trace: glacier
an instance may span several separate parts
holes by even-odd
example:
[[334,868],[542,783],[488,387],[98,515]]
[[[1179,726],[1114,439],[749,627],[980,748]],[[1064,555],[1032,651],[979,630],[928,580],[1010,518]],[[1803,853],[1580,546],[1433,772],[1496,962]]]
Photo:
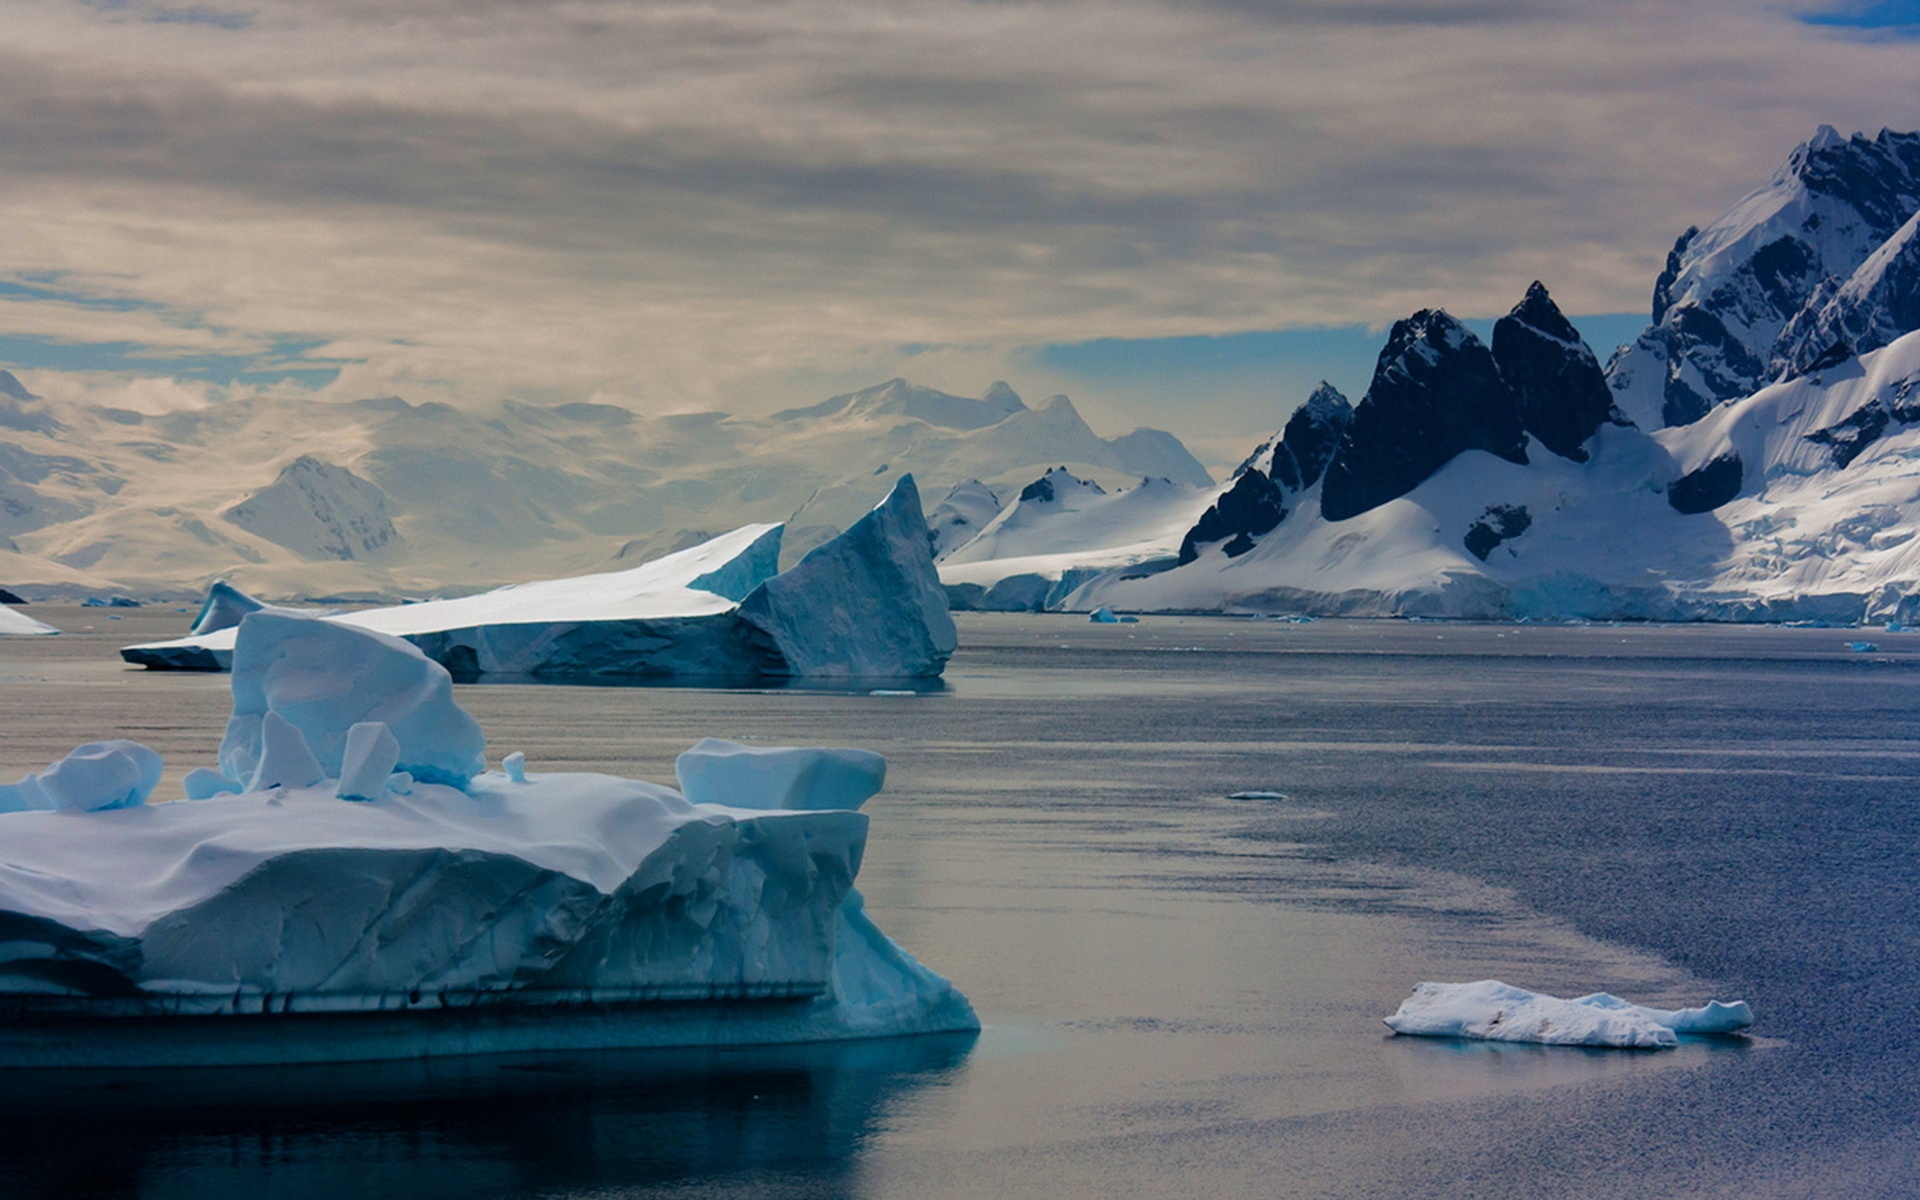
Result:
[[682,790],[599,774],[530,772],[516,753],[505,770],[486,770],[482,733],[454,700],[447,671],[403,639],[305,615],[252,612],[236,627],[232,711],[217,770],[202,768],[188,799],[151,803],[159,756],[131,742],[94,743],[0,795],[28,801],[0,815],[0,1065],[165,1065],[342,1061],[529,1050],[811,1041],[978,1029],[966,997],[895,944],[875,925],[854,885],[869,824],[857,808],[885,782],[884,759],[861,750],[746,747],[709,738],[677,763]]
[[[403,638],[457,674],[692,678],[746,682],[791,677],[920,678],[939,676],[957,640],[931,555],[919,496],[911,476],[902,476],[881,503],[838,536],[816,547],[785,573],[778,570],[783,525],[753,524],[625,571],[517,584],[472,596],[379,608],[329,617],[329,621]],[[124,660],[156,669],[222,670],[230,666],[238,618],[265,605],[217,582],[188,637],[124,647]]]
[[1711,1002],[1700,1008],[1666,1010],[1637,1006],[1610,994],[1598,993],[1569,1000],[1528,991],[1493,979],[1467,983],[1420,983],[1385,1023],[1398,1034],[1558,1045],[1639,1049],[1668,1049],[1679,1045],[1679,1034],[1730,1034],[1753,1023],[1751,1008],[1744,1002]]

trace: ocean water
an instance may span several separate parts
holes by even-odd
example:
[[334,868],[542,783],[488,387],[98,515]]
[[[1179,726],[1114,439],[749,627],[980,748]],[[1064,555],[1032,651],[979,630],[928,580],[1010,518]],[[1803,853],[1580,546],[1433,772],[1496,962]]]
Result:
[[[673,755],[702,736],[871,747],[890,758],[860,884],[881,927],[969,992],[987,1026],[979,1036],[731,1052],[554,1056],[272,1071],[13,1073],[0,1082],[0,1197],[1908,1197],[1920,1188],[1920,635],[1871,633],[1877,652],[1852,652],[1850,630],[1163,619],[1106,627],[1067,617],[968,616],[944,689],[921,695],[477,684],[459,694],[488,730],[492,757],[522,749],[531,771],[592,769],[670,781]],[[113,734],[147,741],[168,756],[170,779],[211,759],[226,709],[223,679],[121,670],[111,648],[173,631],[190,613],[35,610],[79,636],[0,641],[0,775],[35,769],[76,742]],[[1746,998],[1759,1018],[1751,1037],[1694,1040],[1669,1053],[1623,1053],[1394,1038],[1380,1023],[1416,981],[1491,978],[1567,996],[1600,989],[1663,1005]]]

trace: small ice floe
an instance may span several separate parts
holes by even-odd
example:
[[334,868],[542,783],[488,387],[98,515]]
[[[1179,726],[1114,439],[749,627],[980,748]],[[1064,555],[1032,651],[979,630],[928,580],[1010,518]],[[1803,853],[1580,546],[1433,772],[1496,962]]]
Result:
[[896,689],[880,688],[869,690],[868,695],[876,697],[913,697],[920,694],[912,689]]
[[1244,800],[1285,800],[1289,798],[1283,792],[1265,790],[1243,790],[1227,794],[1227,799]]
[[1089,619],[1091,623],[1111,624],[1128,623],[1138,623],[1138,618],[1130,616],[1120,616],[1113,613],[1111,609],[1102,605],[1091,613]]
[[1879,650],[1878,644],[1870,641],[1855,641],[1846,644],[1849,650],[1856,653],[1873,653]]
[[1395,1013],[1383,1020],[1396,1034],[1561,1045],[1661,1050],[1678,1045],[1678,1034],[1726,1034],[1748,1027],[1754,1018],[1743,1000],[1725,1004],[1714,1000],[1699,1008],[1665,1010],[1643,1007],[1602,992],[1569,1000],[1530,992],[1492,979],[1469,983],[1419,983]]

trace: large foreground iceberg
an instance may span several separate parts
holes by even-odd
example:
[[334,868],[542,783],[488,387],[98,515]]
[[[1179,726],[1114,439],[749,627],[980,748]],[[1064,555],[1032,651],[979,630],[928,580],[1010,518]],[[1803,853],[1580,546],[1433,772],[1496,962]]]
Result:
[[1733,1032],[1753,1024],[1747,1003],[1711,1001],[1702,1008],[1666,1010],[1641,1007],[1603,992],[1568,1000],[1527,991],[1492,979],[1469,983],[1417,983],[1412,995],[1384,1022],[1398,1034],[1560,1045],[1638,1049],[1660,1049],[1678,1046],[1678,1034],[1720,1034]]
[[[880,505],[785,573],[777,573],[782,525],[752,525],[627,571],[514,585],[476,596],[375,609],[328,619],[404,638],[459,675],[503,674],[756,680],[789,677],[905,678],[938,676],[956,645],[955,631],[932,559],[918,493],[910,476],[903,476]],[[217,583],[189,637],[123,648],[125,660],[157,669],[222,670],[229,665],[238,618],[263,605]]]
[[868,827],[857,807],[884,783],[884,759],[860,750],[757,749],[709,739],[680,758],[681,791],[606,775],[529,773],[521,754],[489,772],[481,730],[453,699],[448,673],[406,641],[332,621],[263,610],[241,622],[233,653],[234,709],[214,767],[188,775],[188,801],[146,803],[161,770],[157,754],[132,742],[93,743],[0,796],[0,946],[0,1065],[316,1062],[558,1048],[787,1042],[977,1029],[966,998],[880,933],[853,886]]

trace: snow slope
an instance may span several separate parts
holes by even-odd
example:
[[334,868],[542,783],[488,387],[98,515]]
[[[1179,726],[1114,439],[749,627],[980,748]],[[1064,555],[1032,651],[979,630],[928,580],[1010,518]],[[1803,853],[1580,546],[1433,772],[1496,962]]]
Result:
[[[242,622],[234,656],[235,709],[218,768],[193,772],[207,798],[153,805],[92,763],[157,755],[131,743],[96,743],[34,778],[62,780],[54,811],[0,811],[8,853],[0,868],[0,990],[11,1016],[0,1028],[0,1064],[302,1062],[577,1046],[805,1040],[978,1028],[964,997],[878,932],[853,888],[868,825],[856,809],[885,778],[879,756],[846,750],[756,749],[703,741],[679,765],[694,800],[668,788],[600,775],[528,773],[516,755],[505,773],[485,772],[480,731],[452,700],[446,672],[402,640],[312,617],[257,612]],[[201,1016],[160,1036],[153,1019]]]
[[961,607],[1032,609],[1045,606],[1081,581],[1101,572],[1172,561],[1184,534],[1212,498],[1213,492],[1160,479],[1144,479],[1129,489],[1112,493],[1057,466],[1030,484],[974,537],[946,554],[939,562],[939,577]]

